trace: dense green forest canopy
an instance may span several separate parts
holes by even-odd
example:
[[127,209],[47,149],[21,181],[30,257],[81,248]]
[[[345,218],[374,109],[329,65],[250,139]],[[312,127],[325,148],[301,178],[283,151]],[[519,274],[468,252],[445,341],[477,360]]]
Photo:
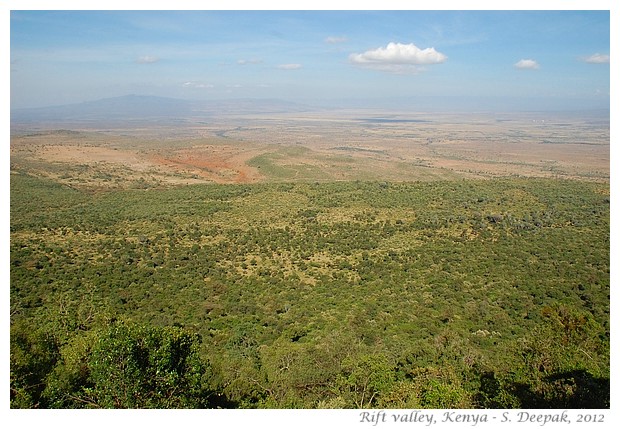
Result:
[[240,185],[209,185],[89,192],[17,172],[11,174],[10,228],[11,406],[28,408],[143,407],[468,408],[609,407],[610,185],[566,180],[517,178],[403,183],[375,182],[291,183]]

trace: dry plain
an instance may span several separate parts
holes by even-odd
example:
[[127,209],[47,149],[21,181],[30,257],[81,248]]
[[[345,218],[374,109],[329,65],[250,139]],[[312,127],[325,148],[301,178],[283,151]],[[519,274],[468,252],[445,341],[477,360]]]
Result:
[[317,181],[372,180],[402,181],[517,176],[567,178],[607,182],[610,175],[610,136],[608,116],[560,113],[456,113],[452,114],[343,110],[339,111],[268,114],[221,115],[217,117],[188,119],[181,124],[148,122],[123,126],[100,123],[47,124],[36,129],[14,127],[11,139],[11,169],[49,177],[71,186],[94,189],[164,186],[197,183],[251,183],[269,181]]

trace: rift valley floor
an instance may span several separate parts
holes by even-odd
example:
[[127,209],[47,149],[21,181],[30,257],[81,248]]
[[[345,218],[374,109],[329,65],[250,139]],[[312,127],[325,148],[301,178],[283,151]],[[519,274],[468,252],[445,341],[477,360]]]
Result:
[[610,174],[610,132],[608,116],[570,113],[421,113],[360,110],[343,110],[335,112],[303,112],[272,114],[224,114],[207,118],[194,117],[172,125],[154,121],[118,123],[88,122],[40,124],[36,127],[13,126],[11,141],[11,169],[49,177],[67,185],[91,189],[162,186],[198,183],[232,183],[365,180],[408,181],[468,178],[487,178],[513,176],[570,178],[607,182]]
[[133,408],[314,408],[445,409],[476,408],[589,409],[610,408],[610,127],[608,114],[447,114],[358,110],[198,115],[181,120],[67,121],[12,126],[10,219],[11,407],[18,408],[128,407]]

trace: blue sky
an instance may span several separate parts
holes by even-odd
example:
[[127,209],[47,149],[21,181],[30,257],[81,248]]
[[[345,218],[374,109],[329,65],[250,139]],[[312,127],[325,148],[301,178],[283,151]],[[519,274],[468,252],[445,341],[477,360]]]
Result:
[[235,11],[14,11],[10,13],[11,108],[66,104],[129,94],[139,94],[194,99],[251,98],[276,98],[295,101],[329,103],[355,99],[373,101],[388,99],[435,98],[445,101],[447,110],[456,99],[467,100],[491,99],[520,108],[609,108],[610,95],[610,11]]

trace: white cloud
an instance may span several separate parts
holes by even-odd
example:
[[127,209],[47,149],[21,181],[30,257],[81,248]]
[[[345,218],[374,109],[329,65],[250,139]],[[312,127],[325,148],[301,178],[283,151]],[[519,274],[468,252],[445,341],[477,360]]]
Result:
[[278,69],[287,70],[294,70],[302,68],[302,65],[300,64],[282,64],[277,66]]
[[194,88],[205,89],[214,88],[214,85],[210,84],[199,83],[199,82],[188,81],[188,82],[183,83],[182,87],[189,88]]
[[515,67],[521,70],[536,70],[540,68],[540,66],[536,60],[525,59],[517,61],[514,65]]
[[136,61],[137,63],[142,64],[150,64],[155,63],[159,61],[159,58],[155,56],[146,55],[144,56],[140,56]]
[[522,59],[513,65],[517,68],[524,70],[535,70],[539,68],[539,64],[535,60],[529,59]]
[[247,60],[245,59],[241,59],[237,61],[237,64],[242,65],[254,64],[258,64],[262,63],[262,60],[260,59],[251,59]]
[[598,64],[609,63],[610,61],[610,57],[611,56],[598,53],[596,53],[588,57],[584,58],[584,61],[588,63]]
[[324,40],[326,43],[333,44],[343,43],[348,41],[349,40],[345,37],[333,36],[329,36]]
[[354,53],[349,56],[349,61],[355,65],[367,68],[394,73],[417,73],[425,69],[420,66],[444,63],[448,57],[432,48],[421,49],[413,44],[392,43],[385,47],[381,47],[361,53]]

